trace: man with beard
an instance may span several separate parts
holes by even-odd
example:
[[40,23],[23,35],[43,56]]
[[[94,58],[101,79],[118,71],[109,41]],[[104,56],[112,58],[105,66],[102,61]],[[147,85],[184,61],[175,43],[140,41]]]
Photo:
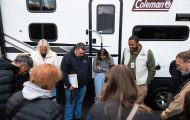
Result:
[[184,81],[179,88],[179,89],[175,97],[174,96],[174,100],[169,104],[168,108],[164,110],[161,114],[161,118],[164,120],[173,120],[177,119],[176,120],[180,119],[181,120],[183,116],[183,111],[184,99],[185,95],[190,89],[190,51],[183,51],[185,52],[180,52],[176,57],[176,66],[178,70],[182,73],[183,79]]
[[125,49],[123,53],[123,57],[121,63],[127,66],[130,70],[132,74],[136,81],[138,90],[138,95],[137,102],[140,103],[144,103],[144,98],[146,97],[148,89],[147,84],[149,84],[154,77],[156,71],[155,62],[154,56],[151,50],[145,48],[140,44],[137,36],[131,36],[128,41],[129,49]]

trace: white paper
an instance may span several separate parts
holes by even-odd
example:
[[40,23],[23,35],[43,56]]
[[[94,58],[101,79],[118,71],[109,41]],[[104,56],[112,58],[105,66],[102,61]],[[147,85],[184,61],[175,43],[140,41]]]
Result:
[[73,87],[78,88],[78,83],[77,74],[68,74],[69,81]]

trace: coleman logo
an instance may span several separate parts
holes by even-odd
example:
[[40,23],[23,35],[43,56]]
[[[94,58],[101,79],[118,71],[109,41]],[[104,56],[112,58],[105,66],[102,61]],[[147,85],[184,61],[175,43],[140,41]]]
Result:
[[136,0],[133,6],[132,11],[169,11],[170,8],[172,4],[173,0]]

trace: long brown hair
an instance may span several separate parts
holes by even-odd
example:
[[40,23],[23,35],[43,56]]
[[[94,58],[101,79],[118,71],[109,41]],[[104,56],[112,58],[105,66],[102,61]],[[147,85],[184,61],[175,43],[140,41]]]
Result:
[[106,58],[105,58],[108,64],[111,64],[111,60],[109,56],[109,54],[107,50],[103,48],[101,48],[98,52],[97,56],[96,65],[97,66],[99,66],[102,59],[101,60],[101,56],[106,56]]
[[100,96],[100,101],[103,102],[112,102],[112,101],[116,102],[119,106],[118,113],[118,117],[117,117],[119,120],[121,112],[123,106],[124,107],[130,106],[134,104],[137,98],[138,93],[136,83],[129,70],[126,66],[122,65],[112,65],[112,66],[108,71],[106,74],[106,78],[107,80],[103,89]]

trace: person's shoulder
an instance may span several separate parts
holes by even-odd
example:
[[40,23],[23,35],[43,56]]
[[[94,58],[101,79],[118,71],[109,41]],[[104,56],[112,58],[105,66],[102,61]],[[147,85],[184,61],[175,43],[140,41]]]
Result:
[[37,50],[34,51],[30,54],[33,55],[39,54],[41,53]]
[[152,109],[147,106],[143,104],[140,104],[138,108],[137,115],[138,116],[142,119],[140,120],[157,120],[157,116],[156,115],[152,110]]
[[172,62],[171,60],[169,67],[176,67],[176,63],[174,59]]
[[94,104],[91,108],[91,110],[94,110],[102,108],[106,105],[105,104],[101,102],[98,102]]
[[69,52],[63,56],[63,59],[70,59],[72,57],[72,53],[70,52]]
[[146,49],[146,50],[148,54],[148,56],[154,56],[153,51],[150,49]]
[[88,56],[85,52],[84,57],[88,57]]
[[2,71],[2,68],[6,68],[5,69],[9,66],[12,64],[11,63],[4,59],[0,59],[0,67]]
[[113,58],[112,55],[109,54],[109,58]]
[[55,52],[51,50],[52,55],[57,55],[56,52]]
[[12,104],[16,104],[21,102],[22,100],[23,102],[24,97],[23,99],[22,91],[19,91],[15,93],[9,98],[8,103]]
[[172,75],[172,72],[177,72],[177,70],[175,60],[174,60],[170,62],[169,69],[170,74]]
[[128,47],[126,47],[123,52],[131,51],[130,50],[130,48]]
[[152,50],[148,48],[145,48],[146,52],[147,50],[150,55],[150,53],[153,54]]
[[59,104],[49,99],[45,98],[39,98],[41,99],[37,99],[35,103],[34,101],[34,104],[37,102],[40,106],[48,109],[55,109],[59,108],[60,110],[61,106]]
[[39,56],[41,54],[37,51],[35,51],[31,53],[30,57],[33,59],[37,56]]
[[188,88],[186,89],[190,90],[190,77],[186,79],[188,81],[184,84],[184,88]]
[[82,58],[83,60],[87,60],[89,63],[89,59],[87,54],[85,54]]
[[152,112],[152,109],[147,106],[143,104],[139,104],[138,108],[138,112],[143,113],[145,112],[148,113]]
[[22,91],[19,91],[15,93],[9,98],[16,98],[14,97],[23,98],[22,93]]

